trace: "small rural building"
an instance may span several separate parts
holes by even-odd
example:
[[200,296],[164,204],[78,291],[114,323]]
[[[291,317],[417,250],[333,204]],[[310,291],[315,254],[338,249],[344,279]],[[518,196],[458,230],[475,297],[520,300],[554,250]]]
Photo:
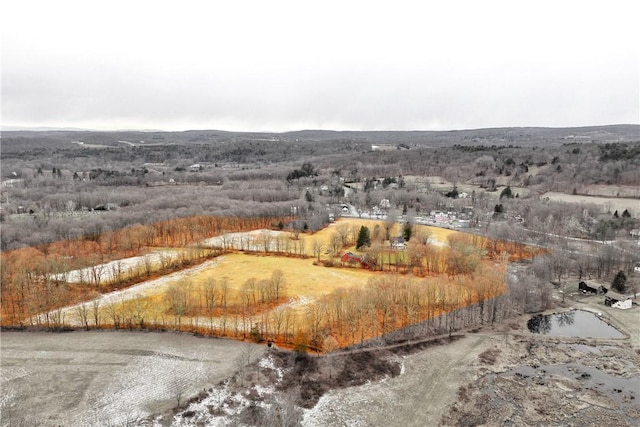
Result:
[[623,301],[619,301],[616,303],[612,304],[613,309],[614,308],[623,309],[631,309],[633,304],[631,299],[629,298],[627,299]]
[[579,290],[584,294],[606,294],[608,291],[608,289],[602,286],[595,287],[589,286],[586,282],[582,281],[580,282],[579,283]]
[[374,269],[377,265],[376,260],[368,254],[364,254],[360,256],[356,255],[351,252],[347,252],[341,256],[341,263],[347,263],[353,265],[359,263],[362,268],[369,269]]
[[604,301],[605,305],[613,308],[624,309],[628,309],[632,308],[633,304],[631,297],[615,293],[616,292],[609,292]]
[[402,250],[406,249],[406,243],[405,239],[401,236],[397,236],[399,237],[392,238],[390,244],[393,249]]

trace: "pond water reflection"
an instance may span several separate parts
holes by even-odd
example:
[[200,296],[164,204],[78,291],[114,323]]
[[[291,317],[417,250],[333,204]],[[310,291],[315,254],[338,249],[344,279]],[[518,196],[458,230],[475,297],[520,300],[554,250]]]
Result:
[[551,336],[556,336],[592,338],[624,338],[622,333],[605,322],[599,317],[593,313],[580,310],[574,310],[566,312],[548,315],[537,315],[531,318],[527,323],[528,328],[530,332],[543,334]]

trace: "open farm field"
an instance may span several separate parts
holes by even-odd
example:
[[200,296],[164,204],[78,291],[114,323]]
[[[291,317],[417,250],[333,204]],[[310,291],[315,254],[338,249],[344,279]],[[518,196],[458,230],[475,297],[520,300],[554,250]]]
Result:
[[[283,288],[280,305],[271,304],[270,309],[278,310],[284,308],[290,308],[293,314],[297,313],[303,315],[306,304],[316,301],[338,289],[359,288],[365,286],[371,277],[382,274],[360,269],[346,268],[342,269],[328,268],[313,264],[313,259],[305,259],[271,256],[250,255],[241,253],[232,253],[217,258],[195,267],[141,283],[129,288],[103,295],[92,301],[62,309],[62,315],[68,324],[76,326],[84,325],[78,307],[93,307],[94,301],[100,308],[100,316],[105,323],[113,325],[112,312],[115,307],[127,307],[133,309],[143,304],[147,325],[166,324],[168,317],[173,321],[173,316],[164,316],[168,308],[167,294],[173,287],[178,287],[189,292],[194,301],[204,294],[208,282],[225,283],[226,304],[234,306],[243,304],[243,297],[250,291],[247,286],[247,282],[255,284],[260,281],[270,280],[275,270],[282,273]],[[198,315],[194,312],[192,316],[184,314],[183,322],[196,320],[189,318]]]
[[548,199],[552,201],[557,201],[565,203],[584,204],[589,204],[601,206],[604,212],[612,213],[617,210],[620,215],[626,208],[632,216],[636,216],[640,214],[640,199],[636,199],[619,197],[606,197],[594,196],[576,195],[554,192],[547,192],[540,196],[541,199]]
[[[487,240],[451,230],[414,225],[415,241],[406,249],[395,249],[383,238],[400,233],[401,222],[345,219],[329,225],[311,238],[302,233],[256,228],[251,231],[230,233],[176,247],[140,246],[141,256],[125,258],[50,276],[29,275],[21,268],[30,257],[38,257],[44,270],[65,265],[56,263],[57,252],[21,251],[19,256],[10,256],[12,272],[34,282],[34,291],[28,295],[17,292],[5,304],[13,316],[24,313],[18,324],[42,327],[63,328],[68,326],[85,328],[172,329],[258,341],[272,340],[289,347],[301,345],[321,350],[327,346],[324,340],[331,338],[339,345],[349,345],[386,334],[394,330],[504,293],[504,258],[488,254]],[[356,235],[363,228],[373,228],[377,241],[360,251],[355,250]],[[158,233],[149,232],[145,241],[158,241]],[[467,273],[474,271],[482,276],[482,280],[471,280]],[[216,224],[216,219],[201,218],[199,224]],[[195,220],[189,220],[188,233],[196,232]],[[101,250],[102,246],[94,242],[85,249]],[[313,257],[306,253],[310,241]],[[296,250],[287,249],[287,245],[298,245]],[[330,249],[321,242],[330,239]],[[41,279],[55,276],[55,282]],[[163,236],[163,241],[173,241],[169,236]],[[356,253],[344,257],[346,250]],[[75,246],[67,242],[65,248]]]
[[591,185],[580,186],[577,190],[579,194],[583,194],[588,196],[632,198],[640,199],[640,186],[610,185],[601,185],[593,184]]
[[2,397],[0,401],[0,423],[3,427],[14,426],[80,426],[137,425],[144,418],[152,414],[164,412],[233,374],[238,360],[249,355],[253,359],[258,358],[265,347],[223,339],[203,339],[184,334],[101,331],[65,333],[3,332],[0,344],[0,376],[2,383]]
[[[345,229],[352,235],[356,236],[361,226],[367,227],[371,231],[378,227],[382,230],[384,235],[385,227],[389,227],[389,234],[393,237],[402,235],[402,224],[395,222],[389,223],[382,220],[370,219],[348,218],[341,218],[328,226],[306,238],[312,241],[316,239],[326,247],[330,244],[332,236],[336,233],[342,233]],[[414,224],[416,235],[422,233],[429,236],[429,243],[438,246],[447,246],[448,236],[461,232],[445,228]]]
[[[208,425],[502,425],[506,420],[516,425],[640,425],[638,306],[623,312],[605,306],[601,295],[585,297],[578,289],[577,280],[594,280],[624,298],[637,292],[639,254],[635,239],[640,222],[638,125],[575,129],[492,129],[435,133],[307,131],[277,134],[208,131],[3,133],[0,232],[2,425],[137,425],[149,427]],[[602,339],[535,336],[524,328],[531,316],[560,309],[594,310],[625,337]],[[259,364],[249,362],[269,346]],[[372,145],[386,145],[394,150],[372,150]],[[200,396],[184,406],[185,397]],[[584,209],[587,202],[603,208]]]
[[477,194],[484,194],[490,197],[498,198],[501,192],[505,187],[510,186],[514,194],[518,194],[521,198],[529,195],[530,189],[525,187],[510,185],[508,177],[500,177],[496,178],[496,191],[490,191],[480,185],[467,182],[453,182],[438,176],[405,176],[406,185],[420,192],[424,192],[428,189],[434,190],[443,193],[450,191],[455,187],[459,192],[466,192],[469,198],[474,191]]
[[[452,230],[416,225],[416,235],[429,234],[429,243],[420,238],[410,262],[409,251],[378,247],[375,258],[366,250],[355,256],[357,260],[369,259],[370,265],[339,259],[341,251],[355,250],[350,242],[335,256],[316,251],[317,259],[269,246],[274,238],[293,240],[288,232],[260,229],[244,233],[227,234],[222,239],[227,252],[205,262],[111,292],[100,294],[82,303],[45,310],[27,319],[26,324],[38,326],[131,329],[177,329],[258,341],[273,340],[285,346],[310,345],[317,350],[325,349],[327,337],[336,340],[336,345],[349,345],[369,339],[504,292],[504,261],[485,259],[482,240]],[[381,224],[394,233],[399,223],[352,219],[337,222],[318,233],[317,239],[341,237],[352,243],[358,228]],[[111,264],[116,263],[120,269],[137,268],[142,259],[132,258],[107,264],[98,270],[109,273]],[[247,239],[246,252],[235,250],[229,241]],[[474,280],[459,275],[465,271],[475,271],[483,278]],[[158,259],[190,249],[171,249],[165,254],[154,252]],[[255,239],[264,239],[264,250],[250,249]],[[95,295],[95,288],[89,281],[83,285]],[[157,262],[150,255],[144,258],[148,263]],[[71,272],[64,276],[74,278],[79,273]]]
[[149,269],[154,270],[164,263],[177,259],[179,250],[157,250],[145,255],[120,259],[84,268],[61,273],[54,276],[54,280],[63,280],[70,283],[87,283],[93,281],[98,277],[101,283],[110,283],[115,281],[125,275],[137,270],[142,271]]
[[304,259],[273,256],[257,256],[238,253],[226,255],[212,268],[200,271],[191,277],[194,284],[202,286],[211,278],[224,278],[228,281],[230,289],[240,291],[247,280],[254,279],[259,280],[269,278],[275,270],[281,270],[286,286],[286,298],[301,299],[317,299],[339,288],[360,287],[366,285],[369,278],[376,275],[376,273],[361,269],[345,269],[328,268],[313,264],[313,259]]
[[[353,218],[341,218],[325,227],[313,233],[304,233],[263,229],[246,232],[229,233],[204,240],[201,245],[209,247],[219,247],[258,252],[275,252],[299,254],[309,256],[314,255],[314,246],[321,245],[321,257],[325,258],[334,235],[345,235],[347,239],[354,241],[361,226],[365,226],[372,231],[378,227],[384,235],[388,226],[390,236],[398,236],[402,234],[401,230],[402,224],[395,222],[386,222],[382,220]],[[446,244],[448,236],[457,232],[445,228],[416,225],[416,231],[421,231],[430,235],[431,243],[440,246]]]
[[[620,339],[603,339],[548,337],[526,331],[528,315],[512,318],[508,323],[482,327],[446,344],[382,350],[391,365],[399,365],[396,374],[377,376],[359,385],[329,389],[314,406],[301,412],[299,423],[305,427],[335,425],[384,425],[395,426],[458,425],[474,420],[497,425],[507,417],[523,425],[554,422],[591,426],[607,425],[610,420],[621,426],[634,426],[640,420],[638,340],[640,333],[638,308],[622,311],[603,305],[601,296],[581,296],[576,287],[570,289],[567,306],[599,312],[626,335]],[[266,347],[226,340],[197,338],[182,333],[102,332],[47,333],[2,332],[0,375],[3,383],[2,426],[44,424],[77,425],[196,426],[198,420],[207,419],[209,425],[228,425],[253,404],[265,408],[284,398],[272,383],[296,380],[297,370],[274,368],[275,355],[264,351]],[[347,352],[317,359],[316,378],[328,382],[329,367],[345,366],[354,360],[378,361],[375,356]],[[236,378],[240,363],[247,355],[257,363],[240,370],[254,381],[221,381]],[[178,395],[183,403],[204,389],[203,400],[194,402],[173,416],[170,409],[177,406]],[[334,369],[334,379],[347,374],[345,370]]]
[[[314,255],[314,245],[319,243],[322,247],[320,258],[325,260],[328,256],[328,250],[332,236],[336,233],[346,233],[353,237],[362,225],[371,229],[377,226],[383,229],[387,225],[384,221],[376,220],[349,218],[343,218],[312,234],[297,233],[297,238],[292,232],[262,229],[245,232],[228,233],[201,241],[196,246],[217,247],[252,252],[275,252],[275,257],[279,260],[275,264],[288,262],[286,257],[278,257],[278,254],[304,255],[310,257]],[[188,249],[173,248],[169,249],[155,248],[145,255],[120,259],[80,269],[65,272],[56,275],[55,279],[62,280],[72,283],[87,283],[94,282],[97,277],[100,283],[109,283],[122,276],[126,276],[135,271],[155,270],[178,259],[181,253]],[[416,233],[424,233],[430,235],[430,243],[437,246],[446,246],[448,236],[459,232],[450,229],[420,225],[415,225]],[[389,225],[391,236],[396,236],[401,234],[400,224],[395,222]],[[226,277],[234,278],[237,274],[226,274]],[[272,264],[269,268],[276,268]]]

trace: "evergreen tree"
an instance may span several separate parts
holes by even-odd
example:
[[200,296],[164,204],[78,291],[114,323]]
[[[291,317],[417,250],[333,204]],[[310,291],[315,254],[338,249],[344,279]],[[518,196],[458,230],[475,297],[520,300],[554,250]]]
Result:
[[409,222],[406,222],[404,225],[403,229],[402,234],[406,242],[407,240],[407,243],[410,239],[413,231],[412,226]]
[[499,197],[499,199],[502,199],[504,197],[509,198],[513,198],[513,194],[511,189],[508,185],[507,187],[503,189]]
[[618,292],[624,292],[626,288],[626,283],[627,279],[626,275],[623,271],[619,271],[614,278],[612,282],[612,288]]
[[370,233],[368,227],[364,226],[361,226],[361,227],[358,234],[357,240],[356,249],[359,249],[364,246],[369,246],[371,243],[370,237]]

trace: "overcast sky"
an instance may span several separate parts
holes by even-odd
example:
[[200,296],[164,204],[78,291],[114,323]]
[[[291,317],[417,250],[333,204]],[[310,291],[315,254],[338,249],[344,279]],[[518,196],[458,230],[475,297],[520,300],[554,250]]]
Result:
[[67,1],[4,0],[0,9],[2,32],[2,126],[46,126],[100,129],[214,129],[260,131],[282,131],[304,129],[371,130],[440,130],[508,126],[576,126],[640,122],[640,36],[636,1],[551,1],[300,1]]

